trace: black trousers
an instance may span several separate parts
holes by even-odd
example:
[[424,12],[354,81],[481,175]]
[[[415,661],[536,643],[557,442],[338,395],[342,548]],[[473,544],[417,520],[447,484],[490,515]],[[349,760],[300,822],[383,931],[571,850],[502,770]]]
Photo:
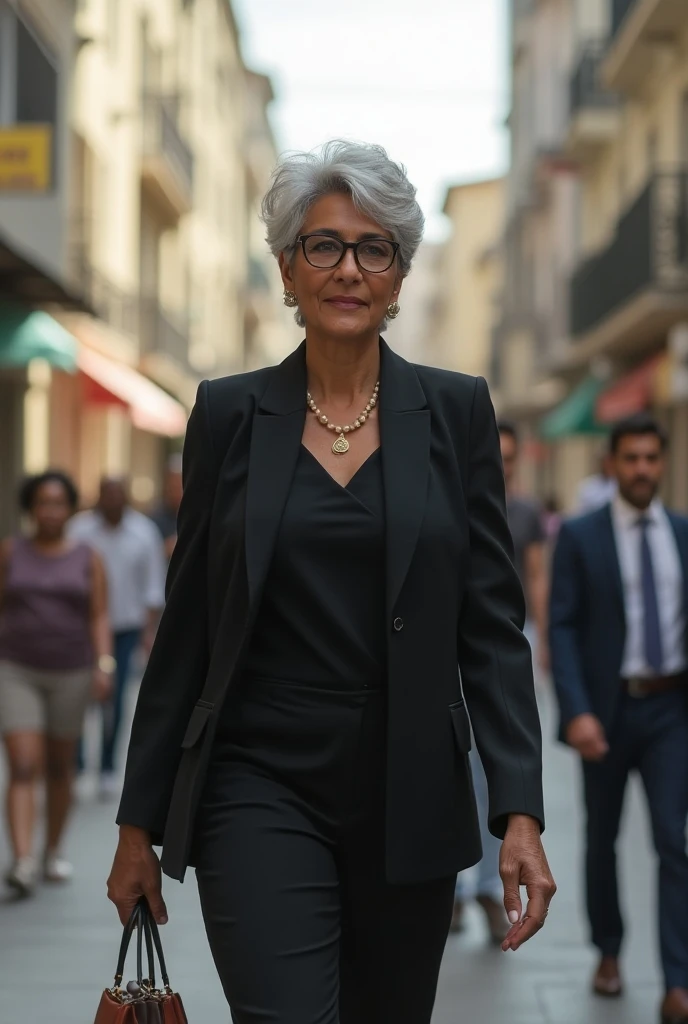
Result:
[[203,914],[212,953],[236,1024],[430,1024],[440,965],[452,912],[454,877],[420,885],[392,886],[385,880],[384,798],[385,786],[385,693],[377,689],[337,691],[277,681],[251,680],[224,715],[198,819],[195,853]]
[[617,722],[609,737],[610,751],[602,763],[583,763],[587,821],[586,878],[587,882],[587,904],[593,942],[603,954],[617,956],[621,948],[624,928],[619,901],[615,844],[618,835],[627,781],[631,771],[638,770],[647,796],[653,839],[659,866],[658,888],[660,952],[666,988],[688,987],[688,857],[686,853],[686,821],[688,814],[688,695],[681,690],[640,699],[625,696]]

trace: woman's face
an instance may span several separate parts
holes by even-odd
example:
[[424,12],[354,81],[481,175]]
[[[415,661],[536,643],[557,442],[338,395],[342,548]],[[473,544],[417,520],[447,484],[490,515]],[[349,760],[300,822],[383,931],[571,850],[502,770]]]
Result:
[[[335,268],[323,269],[310,266],[299,242],[291,264],[281,253],[279,262],[285,288],[295,293],[308,329],[325,335],[352,339],[377,332],[386,315],[388,305],[398,298],[403,279],[399,272],[397,255],[388,270],[376,273],[360,270],[352,250],[348,249],[340,263]],[[325,233],[347,242],[353,242],[372,237],[392,240],[392,236],[377,223],[357,210],[350,196],[340,193],[333,193],[318,200],[310,208],[299,234]]]
[[68,495],[62,483],[56,480],[43,483],[36,491],[31,509],[31,514],[37,527],[37,531],[42,537],[58,539],[63,533],[66,525],[73,512]]

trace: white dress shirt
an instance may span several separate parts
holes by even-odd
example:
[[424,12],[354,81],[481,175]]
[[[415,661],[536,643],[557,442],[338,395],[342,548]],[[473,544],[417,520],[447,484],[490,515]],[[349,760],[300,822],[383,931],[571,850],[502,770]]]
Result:
[[68,529],[70,537],[90,545],[103,559],[108,580],[109,616],[113,632],[121,632],[143,628],[146,624],[149,610],[158,610],[164,606],[165,592],[166,562],[163,543],[159,530],[147,516],[128,508],[117,526],[111,526],[97,510],[80,513],[71,520]]
[[648,519],[647,535],[652,559],[659,611],[663,658],[662,675],[670,675],[686,669],[685,632],[685,612],[683,594],[683,571],[674,531],[662,503],[656,499],[643,514],[617,494],[611,505],[614,530],[623,588],[626,622],[626,640],[621,672],[623,678],[654,676],[655,672],[647,664],[644,651],[644,608],[642,588],[641,551],[641,528],[638,524],[643,517]]
[[576,514],[584,514],[596,510],[610,503],[613,499],[617,490],[617,485],[615,479],[604,477],[601,473],[581,480],[578,490],[576,501]]

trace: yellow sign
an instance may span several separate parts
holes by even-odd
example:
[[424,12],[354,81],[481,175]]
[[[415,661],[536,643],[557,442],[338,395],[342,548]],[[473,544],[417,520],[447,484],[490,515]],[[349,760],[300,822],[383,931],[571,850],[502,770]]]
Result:
[[0,127],[0,191],[45,192],[51,187],[51,154],[52,130],[49,125],[28,124]]

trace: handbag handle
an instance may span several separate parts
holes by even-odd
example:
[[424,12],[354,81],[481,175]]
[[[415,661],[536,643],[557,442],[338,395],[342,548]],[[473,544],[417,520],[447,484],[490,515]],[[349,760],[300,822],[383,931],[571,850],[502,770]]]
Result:
[[152,939],[158,959],[162,981],[166,989],[170,991],[170,984],[161,940],[158,927],[146,899],[142,897],[139,903],[146,939],[150,973],[154,973],[154,958],[150,943]]
[[148,963],[148,973],[149,977],[145,980],[149,982],[151,987],[155,988],[155,965],[150,930],[150,914],[147,903],[142,900],[134,908],[127,923],[124,927],[114,979],[116,989],[120,989],[123,979],[125,963],[134,930],[137,929],[137,984],[143,988],[142,944],[145,937]]

